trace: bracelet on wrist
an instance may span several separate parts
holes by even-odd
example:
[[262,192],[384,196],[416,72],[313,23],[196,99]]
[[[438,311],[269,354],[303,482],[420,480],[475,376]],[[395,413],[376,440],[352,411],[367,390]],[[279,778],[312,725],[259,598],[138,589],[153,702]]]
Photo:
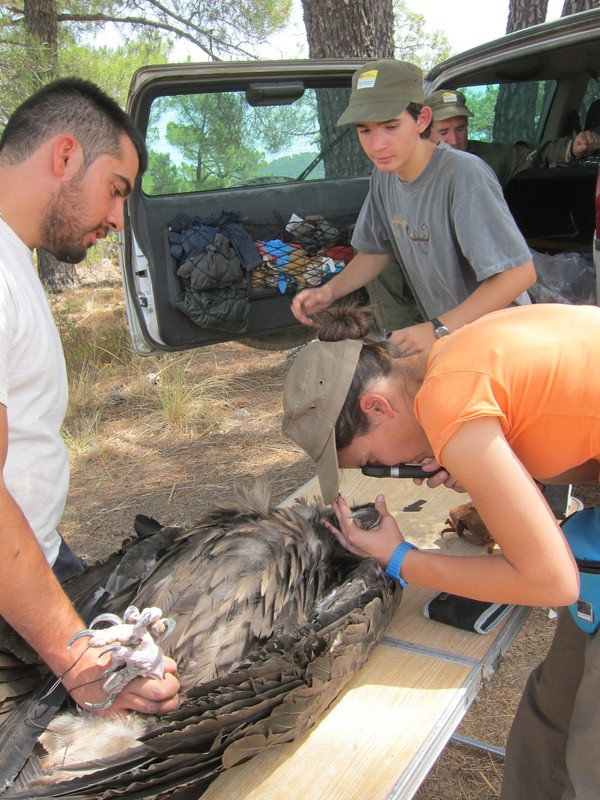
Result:
[[408,551],[412,549],[416,550],[418,549],[414,544],[404,541],[396,548],[385,570],[387,576],[395,580],[398,580],[402,588],[406,587],[407,583],[400,575],[401,567],[405,556]]

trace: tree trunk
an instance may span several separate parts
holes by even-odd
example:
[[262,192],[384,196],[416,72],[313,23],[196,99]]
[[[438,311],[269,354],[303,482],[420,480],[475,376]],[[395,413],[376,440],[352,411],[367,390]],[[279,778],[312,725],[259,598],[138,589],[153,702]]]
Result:
[[538,24],[543,23],[546,18],[548,4],[548,0],[510,0],[509,10],[506,31],[508,33]]
[[[24,23],[29,32],[35,36],[43,43],[46,56],[45,72],[50,79],[56,76],[58,68],[58,28],[56,4],[56,0],[24,0]],[[74,265],[62,263],[45,250],[37,249],[38,272],[40,279],[46,290],[55,293],[59,292],[68,285],[75,285],[78,280]]]
[[374,8],[373,12],[375,33],[374,38],[375,53],[378,58],[394,58],[394,27],[393,0],[374,0],[373,4]]
[[393,0],[325,0],[303,0],[303,11],[310,58],[393,58]]
[[24,0],[23,10],[24,14],[24,23],[27,30],[38,37],[45,46],[47,58],[47,64],[51,69],[51,77],[56,76],[58,64],[58,29],[56,0]]
[[[513,141],[518,130],[518,138],[527,141],[532,141],[535,136],[535,128],[534,115],[537,97],[538,87],[536,81],[531,83],[505,84],[500,87],[497,101],[493,132],[494,141]],[[506,32],[507,34],[524,28],[543,23],[546,17],[548,0],[510,0]],[[502,109],[502,113],[498,113],[498,109]]]
[[50,293],[56,294],[60,293],[63,289],[71,286],[75,286],[79,283],[79,278],[74,264],[67,263],[58,261],[52,254],[41,248],[36,249],[38,275],[46,291]]
[[600,8],[600,0],[564,0],[564,3],[561,16],[563,17],[586,10]]
[[[331,58],[393,58],[394,52],[393,35],[394,25],[392,0],[302,0],[310,59]],[[359,165],[364,164],[366,158],[354,131],[336,127],[336,121],[347,106],[349,92],[325,92],[318,96],[318,113],[321,151],[325,153],[323,160],[325,173],[338,175],[354,174]],[[344,147],[333,147],[327,152],[333,141],[342,134],[345,138]]]

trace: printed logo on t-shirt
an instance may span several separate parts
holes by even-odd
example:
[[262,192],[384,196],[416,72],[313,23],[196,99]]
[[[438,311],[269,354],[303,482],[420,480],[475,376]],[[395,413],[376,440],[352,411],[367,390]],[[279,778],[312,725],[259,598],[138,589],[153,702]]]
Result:
[[414,230],[408,221],[395,214],[392,220],[392,226],[394,235],[401,245],[402,233],[406,234],[409,240],[413,242],[423,253],[427,253],[430,240],[430,233],[427,224],[423,223],[421,226],[421,235]]

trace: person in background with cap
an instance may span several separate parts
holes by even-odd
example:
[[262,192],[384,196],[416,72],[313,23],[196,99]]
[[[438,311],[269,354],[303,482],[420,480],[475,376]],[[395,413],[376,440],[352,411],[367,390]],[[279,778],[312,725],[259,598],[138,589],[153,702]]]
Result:
[[[358,556],[375,558],[392,579],[479,600],[519,605],[569,606],[579,597],[579,573],[562,531],[535,480],[559,484],[599,481],[600,466],[600,309],[594,306],[535,304],[492,312],[435,343],[429,350],[405,357],[388,341],[367,341],[368,317],[357,308],[332,307],[315,318],[318,340],[307,344],[296,356],[285,381],[283,431],[315,461],[324,503],[332,503],[341,528],[328,527],[344,547]],[[561,609],[555,637],[546,660],[531,674],[508,741],[501,800],[589,800],[600,797],[600,701],[598,693],[600,662],[600,631],[593,635],[580,629],[567,609]],[[360,468],[370,464],[396,465],[400,462],[421,462],[426,471],[444,467],[427,482],[467,491],[499,549],[495,553],[460,557],[418,550],[406,540],[380,494],[374,500],[381,524],[365,532],[350,517],[351,509],[338,493],[338,468]]]
[[482,162],[445,145],[436,146],[427,138],[432,112],[424,103],[421,71],[410,63],[392,60],[370,61],[354,73],[349,104],[337,125],[355,124],[363,150],[376,166],[371,177],[370,189],[359,216],[351,242],[358,253],[345,269],[321,287],[303,290],[294,297],[291,310],[301,323],[310,324],[311,316],[376,278],[396,257],[425,322],[394,331],[390,339],[406,353],[429,347],[437,339],[488,313],[517,301],[528,302],[526,291],[535,281],[535,271],[529,250],[506,205],[498,182]]
[[551,163],[567,163],[591,155],[600,149],[600,135],[593,130],[581,131],[575,138],[567,137],[543,143],[538,148],[523,141],[511,143],[477,141],[468,139],[468,120],[474,116],[467,106],[465,95],[459,91],[443,89],[434,92],[425,98],[425,104],[432,109],[432,121],[430,139],[434,144],[443,142],[455,149],[477,155],[493,169],[503,188],[518,173],[529,168],[546,167]]

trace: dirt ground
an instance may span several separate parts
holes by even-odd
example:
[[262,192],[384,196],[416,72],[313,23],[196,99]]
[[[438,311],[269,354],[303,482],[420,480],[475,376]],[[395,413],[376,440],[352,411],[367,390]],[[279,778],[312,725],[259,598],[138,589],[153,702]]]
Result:
[[[92,561],[106,554],[107,549],[118,548],[123,538],[131,533],[135,513],[142,513],[154,517],[165,525],[190,523],[218,497],[226,497],[236,485],[260,479],[270,481],[275,502],[282,500],[312,477],[311,464],[281,436],[279,411],[284,377],[287,371],[287,354],[261,352],[233,343],[202,348],[189,356],[188,375],[197,375],[200,382],[207,373],[224,377],[223,393],[212,401],[218,406],[215,421],[207,420],[207,431],[184,430],[175,425],[147,418],[137,407],[131,419],[127,399],[116,396],[114,406],[105,416],[103,432],[96,443],[98,452],[77,458],[72,465],[70,490],[61,531],[72,547],[85,558]],[[149,382],[156,373],[155,366],[148,363]]]
[[[282,385],[293,351],[265,352],[234,343],[215,345],[171,358],[155,359],[131,358],[125,370],[117,360],[96,372],[96,383],[86,402],[93,423],[83,435],[82,411],[71,411],[66,423],[69,432],[72,467],[71,485],[61,531],[73,549],[92,563],[119,548],[121,541],[132,533],[134,516],[140,512],[157,518],[162,524],[188,524],[217,498],[226,497],[238,484],[263,478],[271,482],[274,502],[282,500],[314,476],[310,461],[280,434]],[[544,656],[552,636],[555,623],[547,609],[534,609],[492,681],[485,685],[461,724],[458,732],[481,741],[503,747],[527,674]],[[418,792],[416,800],[476,800],[499,796],[503,760],[482,751],[450,742]],[[116,280],[108,285],[92,287],[95,297],[84,306],[68,293],[58,301],[58,313],[71,316],[69,325],[93,325],[110,311],[124,321],[123,300]],[[183,372],[188,387],[206,386],[205,403],[195,415],[166,418],[165,409],[147,390],[160,394],[170,369]],[[184,391],[183,399],[190,407],[198,398]],[[594,504],[595,494],[582,489],[586,503]],[[90,288],[76,289],[77,297]],[[111,292],[103,301],[102,292]]]

